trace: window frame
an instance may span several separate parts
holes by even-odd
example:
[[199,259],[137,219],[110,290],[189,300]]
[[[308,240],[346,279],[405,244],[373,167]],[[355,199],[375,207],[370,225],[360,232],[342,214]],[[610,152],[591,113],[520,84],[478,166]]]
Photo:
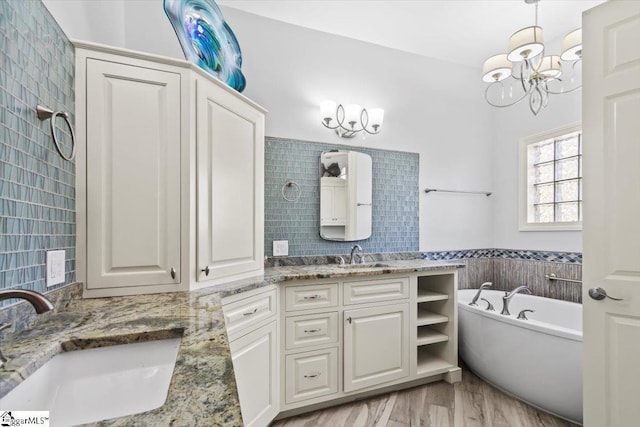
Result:
[[[582,231],[582,221],[536,223],[528,222],[528,176],[529,172],[527,155],[528,147],[531,145],[545,140],[557,138],[561,136],[575,132],[581,132],[581,145],[582,143],[582,127],[581,123],[574,123],[569,125],[542,133],[526,137],[520,139],[519,150],[519,231]],[[584,182],[583,169],[580,172],[581,186]],[[557,181],[554,180],[554,186]]]

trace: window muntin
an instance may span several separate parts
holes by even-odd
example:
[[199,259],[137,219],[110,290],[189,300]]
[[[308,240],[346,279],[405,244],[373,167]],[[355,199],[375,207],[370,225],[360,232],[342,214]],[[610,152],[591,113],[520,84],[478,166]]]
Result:
[[525,201],[526,206],[521,206],[522,211],[520,228],[524,230],[561,229],[581,229],[582,213],[582,144],[581,131],[578,126],[523,140],[522,146],[526,176],[524,186],[525,197],[520,198]]

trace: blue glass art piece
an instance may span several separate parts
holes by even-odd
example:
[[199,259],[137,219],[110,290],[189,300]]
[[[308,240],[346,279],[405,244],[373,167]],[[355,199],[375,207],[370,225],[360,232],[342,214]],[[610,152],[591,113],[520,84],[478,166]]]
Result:
[[241,71],[242,57],[240,47],[234,34],[226,23],[218,6],[213,0],[164,0],[164,9],[175,31],[187,60],[199,66],[241,93],[246,85],[246,80]]

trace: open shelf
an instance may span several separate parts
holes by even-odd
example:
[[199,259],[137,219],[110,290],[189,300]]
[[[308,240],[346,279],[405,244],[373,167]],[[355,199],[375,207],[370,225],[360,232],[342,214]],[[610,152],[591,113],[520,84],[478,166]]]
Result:
[[449,298],[448,294],[430,291],[425,289],[419,288],[418,290],[417,301],[418,303],[425,302],[437,301],[442,300],[446,300]]
[[442,323],[448,322],[449,318],[448,316],[436,313],[431,312],[423,308],[419,308],[418,311],[417,326],[421,326]]
[[439,358],[424,350],[423,351],[424,347],[419,347],[418,350],[417,373],[419,375],[424,374],[428,374],[433,375],[446,372],[455,366],[451,364],[444,360]]
[[417,345],[420,346],[442,342],[448,341],[449,339],[448,335],[444,334],[428,328],[418,328],[417,337]]

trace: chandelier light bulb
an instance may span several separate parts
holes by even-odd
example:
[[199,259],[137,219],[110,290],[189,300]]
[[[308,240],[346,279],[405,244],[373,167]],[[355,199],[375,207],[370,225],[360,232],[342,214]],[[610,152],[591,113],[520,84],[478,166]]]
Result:
[[358,122],[359,124],[362,111],[362,107],[357,104],[347,104],[344,109],[345,111],[344,122],[350,126],[353,129]]
[[496,81],[501,81],[511,76],[512,70],[512,63],[507,58],[507,54],[499,54],[491,57],[486,60],[483,66],[483,74],[482,81],[489,83]]
[[325,100],[320,104],[321,118],[324,121],[330,121],[335,118],[336,112],[337,107],[335,102],[330,100]]
[[384,116],[384,110],[380,108],[374,108],[368,111],[369,121],[369,125],[375,129],[376,131],[381,125],[382,127]]
[[520,62],[524,60],[530,59],[542,53],[544,49],[543,32],[541,27],[537,26],[532,26],[521,29],[512,35],[509,40],[509,51],[507,59],[512,62]]
[[549,56],[544,56],[538,68],[538,73],[546,77],[551,78],[558,78],[562,73],[562,69],[560,56],[556,55],[551,55]]
[[567,34],[563,40],[562,45],[562,52],[561,59],[567,61],[574,61],[582,59],[582,30],[583,29],[579,28]]

